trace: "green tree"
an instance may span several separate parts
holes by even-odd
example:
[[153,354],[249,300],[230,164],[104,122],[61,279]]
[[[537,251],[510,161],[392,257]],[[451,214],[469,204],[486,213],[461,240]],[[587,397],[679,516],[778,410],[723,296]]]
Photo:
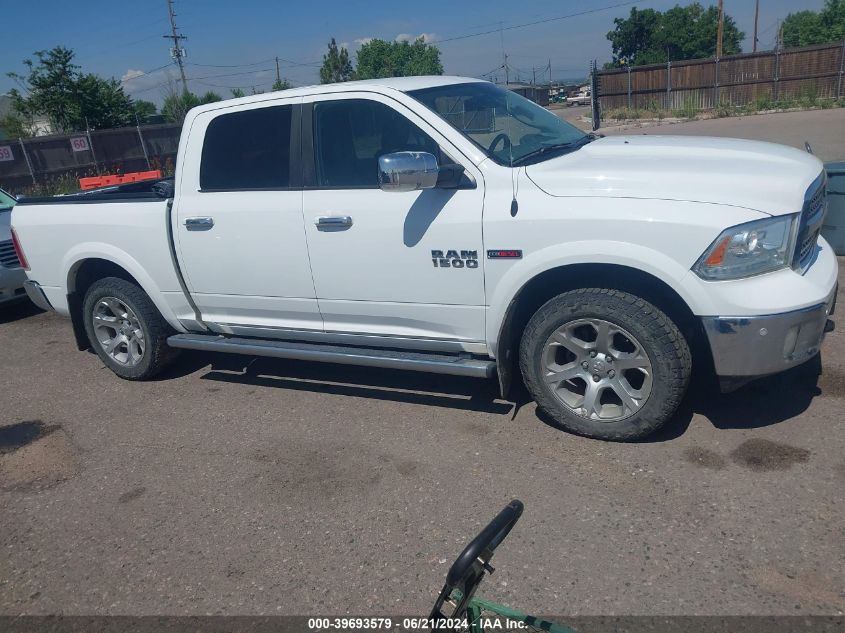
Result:
[[210,103],[219,102],[223,100],[221,95],[213,91],[209,90],[201,96],[200,95],[199,100],[200,104],[206,104]]
[[121,84],[115,79],[104,79],[92,74],[81,74],[79,66],[73,63],[74,54],[72,50],[60,46],[47,51],[36,51],[33,59],[25,59],[23,63],[27,70],[25,74],[9,73],[23,88],[23,93],[17,89],[10,90],[14,111],[22,121],[31,121],[38,117],[46,117],[55,132],[67,132],[84,129],[87,125],[93,128],[107,128],[130,124],[135,117],[131,99],[124,92]]
[[189,91],[174,92],[166,96],[162,106],[161,113],[168,122],[177,123],[182,123],[189,110],[200,105],[222,101],[222,97],[218,94],[212,91],[207,92],[200,97]]
[[271,90],[274,91],[278,91],[290,89],[293,86],[289,83],[287,79],[277,79],[273,84]]
[[333,37],[328,45],[328,51],[323,57],[323,61],[320,71],[320,84],[350,81],[353,77],[353,71],[352,66],[347,49],[344,47],[338,47]]
[[[698,1],[686,6],[678,5],[664,12],[649,9],[639,10],[634,7],[627,18],[615,18],[615,29],[607,34],[607,39],[611,42],[613,51],[613,66],[639,65],[681,60],[714,57],[718,24],[718,10],[715,6],[703,7]],[[731,55],[741,52],[741,42],[744,36],[731,16],[725,15],[723,35],[723,55]]]
[[156,114],[157,112],[157,107],[155,103],[148,101],[135,99],[137,100],[133,100],[133,107],[135,114],[142,123],[147,118]]
[[363,45],[358,52],[355,77],[359,79],[365,79],[389,77],[430,75],[443,75],[443,67],[440,60],[440,51],[435,45],[425,43],[421,37],[412,43],[405,41],[400,42],[375,39]]
[[32,121],[24,118],[22,115],[16,112],[10,112],[0,119],[0,139],[11,138],[28,138],[32,136]]
[[819,11],[804,10],[789,14],[783,21],[783,44],[787,47],[796,47],[842,41],[845,37],[845,0],[826,0],[824,7]]
[[245,93],[243,89],[238,87],[239,88],[233,88],[231,89],[231,93],[233,98],[237,98],[244,97]]

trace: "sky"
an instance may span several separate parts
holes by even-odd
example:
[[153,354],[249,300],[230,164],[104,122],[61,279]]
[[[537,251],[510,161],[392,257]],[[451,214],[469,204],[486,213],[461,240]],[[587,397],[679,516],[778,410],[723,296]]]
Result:
[[[254,0],[174,0],[179,31],[189,38],[183,43],[189,88],[196,93],[212,90],[226,97],[232,88],[267,90],[275,79],[277,55],[282,76],[296,86],[318,83],[320,62],[331,37],[353,52],[371,37],[390,40],[422,37],[439,46],[445,74],[504,79],[503,72],[489,73],[503,64],[503,51],[507,54],[510,78],[530,81],[536,68],[537,79],[548,79],[549,64],[553,81],[586,77],[591,59],[601,64],[611,59],[611,47],[605,36],[613,27],[613,18],[627,16],[632,6],[665,10],[686,0],[519,0],[394,2]],[[22,60],[40,50],[62,45],[75,50],[81,70],[121,80],[128,95],[158,103],[177,86],[178,73],[169,55],[170,42],[161,36],[170,31],[166,0],[134,0],[128,3],[111,0],[38,0],[4,3],[4,22],[15,27],[5,29],[0,57],[0,95],[17,85],[6,73],[24,71]],[[774,45],[778,21],[793,11],[822,8],[825,0],[760,0],[759,49],[766,50]],[[746,34],[743,50],[751,50],[755,0],[724,0],[725,10]]]

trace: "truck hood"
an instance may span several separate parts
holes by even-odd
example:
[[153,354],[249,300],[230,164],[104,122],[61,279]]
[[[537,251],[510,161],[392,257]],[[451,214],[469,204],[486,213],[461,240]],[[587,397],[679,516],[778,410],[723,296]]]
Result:
[[764,142],[708,137],[638,135],[601,138],[571,153],[525,167],[528,177],[545,192],[553,196],[611,197],[672,200],[738,206],[774,216],[801,211],[807,190],[823,170],[823,164],[811,154],[786,146]]

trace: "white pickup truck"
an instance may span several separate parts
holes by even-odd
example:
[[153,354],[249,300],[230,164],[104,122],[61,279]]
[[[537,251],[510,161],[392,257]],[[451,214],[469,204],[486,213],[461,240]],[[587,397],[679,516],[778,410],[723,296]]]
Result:
[[649,136],[601,138],[582,132],[520,96],[486,82],[456,77],[415,77],[308,87],[209,104],[192,110],[185,121],[174,180],[101,190],[77,196],[19,201],[12,220],[19,257],[28,271],[27,292],[35,303],[72,318],[79,348],[92,348],[119,377],[145,380],[160,370],[183,348],[498,378],[506,394],[518,367],[536,403],[567,430],[597,438],[628,441],[652,433],[672,416],[687,389],[694,355],[727,385],[787,369],[814,357],[828,328],[837,285],[837,260],[819,232],[826,209],[824,167],[811,154],[778,145],[738,140]]

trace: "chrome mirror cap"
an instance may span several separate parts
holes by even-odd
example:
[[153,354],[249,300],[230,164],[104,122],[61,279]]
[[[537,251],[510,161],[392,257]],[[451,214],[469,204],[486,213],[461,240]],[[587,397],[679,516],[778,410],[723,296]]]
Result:
[[378,159],[379,181],[380,188],[384,191],[395,192],[406,192],[434,188],[437,184],[439,169],[436,157],[430,153],[420,152],[402,151],[383,155]]

